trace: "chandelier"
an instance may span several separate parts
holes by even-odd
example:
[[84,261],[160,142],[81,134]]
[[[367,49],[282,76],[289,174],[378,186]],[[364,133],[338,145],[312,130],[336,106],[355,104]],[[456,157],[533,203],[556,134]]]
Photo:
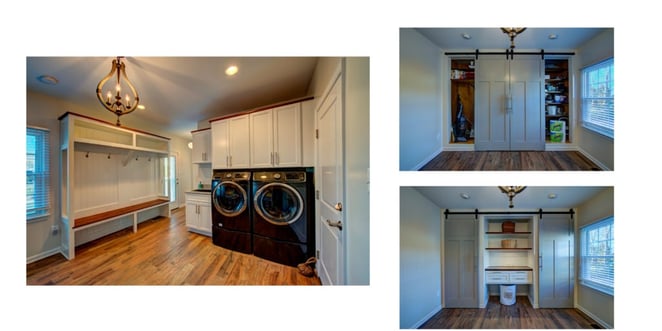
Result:
[[525,28],[513,28],[515,27],[507,28],[503,28],[502,26],[501,30],[510,37],[511,44],[510,48],[511,50],[515,48],[514,39],[515,37],[527,29]]
[[509,197],[509,208],[513,208],[514,207],[513,202],[513,198],[518,194],[522,192],[526,187],[527,186],[499,186],[499,189]]
[[[120,127],[120,116],[133,112],[139,105],[139,96],[135,88],[128,78],[125,71],[125,65],[121,60],[122,57],[119,56],[113,60],[111,70],[108,75],[103,78],[97,85],[96,91],[98,99],[107,110],[117,115],[117,120],[116,125]],[[102,94],[104,86],[115,74],[117,79],[116,78],[115,86],[110,85],[105,96]],[[127,91],[124,96],[124,99],[122,96],[122,91]],[[130,91],[131,95],[127,92]]]

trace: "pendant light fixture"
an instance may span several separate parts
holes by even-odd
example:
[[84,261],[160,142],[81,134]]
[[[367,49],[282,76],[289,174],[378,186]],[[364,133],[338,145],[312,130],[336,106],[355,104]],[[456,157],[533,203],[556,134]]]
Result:
[[501,30],[510,37],[511,44],[510,48],[512,51],[515,47],[514,40],[515,37],[527,29],[525,28],[514,28],[516,27],[504,28],[502,26]]
[[[107,110],[117,115],[117,120],[116,125],[120,127],[120,116],[133,112],[139,106],[140,102],[139,96],[135,88],[126,75],[125,64],[121,61],[122,57],[120,55],[112,61],[112,65],[110,73],[102,79],[97,86],[96,92],[98,99]],[[114,76],[116,76],[116,81],[114,87],[112,84],[106,89],[105,84]],[[107,92],[105,96],[102,94],[105,87]],[[125,91],[124,98],[121,94]]]
[[499,189],[509,197],[509,208],[513,208],[514,207],[513,202],[513,198],[518,194],[522,192],[526,187],[527,186],[499,186]]

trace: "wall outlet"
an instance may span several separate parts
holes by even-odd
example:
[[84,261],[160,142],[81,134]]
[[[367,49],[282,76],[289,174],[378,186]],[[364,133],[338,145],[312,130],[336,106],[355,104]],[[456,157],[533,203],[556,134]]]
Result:
[[51,228],[51,234],[54,236],[58,234],[59,232],[59,225],[52,225]]

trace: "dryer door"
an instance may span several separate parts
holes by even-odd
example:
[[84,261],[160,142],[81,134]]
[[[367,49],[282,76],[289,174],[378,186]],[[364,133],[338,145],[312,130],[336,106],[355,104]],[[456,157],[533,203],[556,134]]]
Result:
[[262,218],[272,224],[285,226],[293,223],[300,219],[304,208],[304,201],[301,195],[296,189],[289,185],[275,182],[267,184],[261,187],[255,192],[254,201],[254,209]]
[[226,182],[222,182],[215,187],[212,194],[212,201],[215,209],[224,216],[231,217],[237,216],[246,210],[249,202],[247,191],[235,182],[228,181]]

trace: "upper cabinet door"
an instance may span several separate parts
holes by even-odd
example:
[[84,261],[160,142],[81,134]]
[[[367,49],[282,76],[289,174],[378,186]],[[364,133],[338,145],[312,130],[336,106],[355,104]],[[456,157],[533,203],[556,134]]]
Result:
[[280,107],[273,109],[274,133],[274,162],[275,166],[279,167],[302,166],[302,137],[301,130],[302,126],[301,117],[301,104],[298,103]]
[[222,169],[229,168],[229,124],[228,120],[223,120],[219,121],[211,122],[211,143],[212,169]]
[[268,167],[272,167],[274,163],[273,134],[273,114],[272,110],[250,113],[250,140],[251,162],[251,167],[255,168]]
[[228,119],[229,123],[229,168],[250,168],[250,128],[249,115],[243,115]]
[[211,141],[211,130],[206,130],[202,131],[199,131],[192,133],[193,146],[192,153],[192,163],[211,163],[211,147],[210,149]]

